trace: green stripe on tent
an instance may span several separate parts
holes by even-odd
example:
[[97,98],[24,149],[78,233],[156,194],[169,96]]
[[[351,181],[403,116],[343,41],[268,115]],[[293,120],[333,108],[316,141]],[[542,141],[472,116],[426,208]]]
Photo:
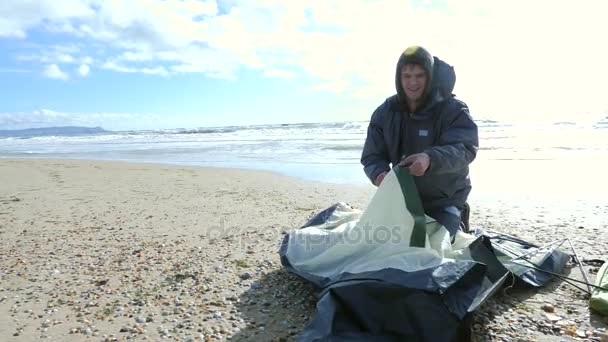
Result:
[[426,237],[426,217],[424,211],[413,177],[406,171],[400,167],[396,167],[394,171],[400,184],[402,192],[407,208],[414,218],[414,226],[412,230],[412,234],[410,240],[410,246],[415,247],[425,247]]

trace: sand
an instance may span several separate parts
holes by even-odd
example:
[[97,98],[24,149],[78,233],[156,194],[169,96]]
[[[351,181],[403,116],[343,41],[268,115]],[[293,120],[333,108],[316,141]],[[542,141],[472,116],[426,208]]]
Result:
[[[284,231],[300,226],[315,213],[339,201],[344,201],[363,209],[375,191],[371,185],[340,185],[305,181],[268,172],[113,162],[61,160],[0,159],[0,334],[3,340],[27,341],[41,338],[56,341],[148,339],[262,341],[291,341],[312,317],[316,301],[313,290],[309,285],[282,270],[277,251]],[[601,339],[606,330],[606,319],[590,312],[583,292],[562,281],[555,281],[549,287],[539,290],[504,289],[475,315],[474,331],[477,340],[559,340],[563,338]],[[472,226],[507,232],[539,244],[566,237],[571,239],[582,259],[605,259],[608,245],[608,206],[575,199],[557,206],[549,202],[484,198],[473,201]],[[570,276],[581,279],[580,271],[571,264]],[[587,271],[597,271],[598,264],[584,265]]]

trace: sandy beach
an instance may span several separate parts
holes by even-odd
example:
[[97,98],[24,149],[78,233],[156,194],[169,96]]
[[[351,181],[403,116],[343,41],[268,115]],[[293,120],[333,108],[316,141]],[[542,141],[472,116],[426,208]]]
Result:
[[[269,172],[114,162],[62,160],[0,159],[0,336],[7,341],[28,341],[43,338],[50,341],[113,340],[134,339],[196,341],[291,341],[312,317],[316,301],[313,290],[308,284],[282,270],[277,251],[284,231],[298,227],[315,213],[339,201],[364,209],[376,189],[370,185],[348,185],[306,181]],[[507,288],[486,303],[476,315],[473,327],[477,341],[513,341],[606,340],[607,319],[590,312],[584,293],[560,279],[540,290]],[[605,259],[608,248],[608,205],[574,198],[557,206],[554,202],[483,197],[472,201],[471,226],[509,233],[540,245],[569,237],[582,260]],[[592,281],[599,265],[590,262],[584,265]],[[571,264],[569,276],[578,279],[584,278],[578,268]]]

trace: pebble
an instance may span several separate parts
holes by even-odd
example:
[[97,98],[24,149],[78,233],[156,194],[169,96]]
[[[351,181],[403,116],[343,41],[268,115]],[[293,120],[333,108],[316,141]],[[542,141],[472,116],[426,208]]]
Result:
[[608,333],[599,331],[594,331],[594,333],[593,335],[597,337],[602,341],[608,341]]
[[[212,255],[206,251],[208,247],[192,246],[194,258],[188,255],[188,248],[167,252],[175,243],[169,238],[163,237],[167,247],[161,249],[159,244],[151,243],[137,247],[132,244],[133,236],[114,236],[124,244],[119,251],[97,252],[94,247],[79,259],[83,263],[49,265],[43,276],[48,276],[48,270],[58,269],[62,272],[57,278],[75,274],[73,270],[82,271],[93,279],[106,279],[108,274],[119,274],[101,288],[88,286],[90,282],[79,283],[76,277],[66,282],[65,288],[74,288],[73,294],[53,292],[52,299],[41,297],[42,303],[52,302],[53,310],[39,310],[44,316],[25,311],[21,321],[33,320],[34,326],[50,326],[43,320],[48,317],[53,326],[56,318],[63,320],[66,327],[63,333],[79,333],[83,340],[91,335],[109,333],[103,329],[112,329],[116,336],[106,335],[99,340],[158,340],[163,339],[185,341],[226,340],[243,338],[252,340],[264,334],[276,341],[292,340],[310,320],[316,301],[313,291],[305,282],[279,269],[280,264],[263,261],[265,245],[246,259],[254,267],[245,269],[232,266],[231,258],[236,257],[227,245],[219,246],[220,258],[225,264],[217,268],[224,274],[213,274]],[[583,327],[590,317],[582,318],[586,311],[577,303],[573,304],[580,312],[565,306],[560,300],[553,300],[554,295],[572,297],[573,291],[552,294],[536,293],[531,300],[505,297],[499,294],[477,312],[472,331],[481,336],[478,341],[500,340],[517,341],[535,340],[540,334],[556,335],[561,329],[566,332],[563,338],[588,338],[594,341],[606,335],[599,329],[593,331]],[[38,286],[43,284],[42,278],[30,288],[22,290],[43,293]],[[82,322],[85,317],[92,323],[73,328],[76,321]],[[133,251],[142,252],[146,258],[136,258],[130,255]],[[571,330],[571,322],[583,322],[578,330]],[[165,278],[176,279],[176,275],[182,275],[182,281],[169,283]],[[20,302],[34,302],[37,298],[21,297]],[[93,266],[94,274],[86,273],[89,262]],[[105,325],[112,317],[117,313],[113,325]],[[125,334],[118,334],[115,329],[123,327]],[[142,263],[149,263],[149,274]],[[253,316],[258,320],[254,325],[246,323],[254,321]],[[162,320],[165,327],[157,329]],[[94,326],[98,321],[101,332]],[[8,298],[0,296],[0,302]],[[10,296],[11,306],[14,292]],[[90,312],[83,309],[88,305]]]
[[544,305],[540,308],[546,312],[551,313],[555,312],[555,307],[551,304],[548,303]]

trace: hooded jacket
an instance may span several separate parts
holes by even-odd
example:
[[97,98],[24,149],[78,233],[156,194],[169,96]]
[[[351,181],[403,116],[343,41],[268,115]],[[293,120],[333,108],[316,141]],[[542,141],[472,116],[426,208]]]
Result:
[[405,50],[397,64],[396,84],[397,94],[388,98],[372,113],[361,158],[365,173],[373,184],[378,175],[397,166],[404,156],[425,152],[430,156],[430,165],[425,174],[414,179],[424,207],[426,211],[453,206],[462,209],[471,190],[471,183],[469,177],[469,164],[475,159],[478,148],[478,130],[465,103],[455,98],[452,92],[455,80],[455,73],[451,67],[436,57],[431,57],[432,63],[423,64],[429,79],[422,106],[416,112],[410,113],[405,102],[405,96],[399,80],[402,66],[410,62],[402,56],[409,50]]

